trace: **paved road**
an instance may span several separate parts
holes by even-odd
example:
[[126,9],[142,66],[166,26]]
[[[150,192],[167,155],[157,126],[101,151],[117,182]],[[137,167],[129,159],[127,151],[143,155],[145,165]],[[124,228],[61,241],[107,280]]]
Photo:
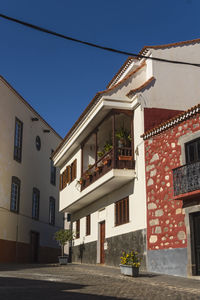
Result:
[[178,277],[154,274],[141,273],[138,278],[133,278],[120,275],[119,269],[110,267],[72,264],[66,266],[50,265],[4,265],[0,264],[0,300],[9,300],[13,299],[22,300],[57,300],[70,299],[74,300],[81,299],[95,299],[99,300],[110,299],[124,299],[151,300],[164,299],[182,300],[191,299],[193,300],[200,299],[200,280],[189,279]]

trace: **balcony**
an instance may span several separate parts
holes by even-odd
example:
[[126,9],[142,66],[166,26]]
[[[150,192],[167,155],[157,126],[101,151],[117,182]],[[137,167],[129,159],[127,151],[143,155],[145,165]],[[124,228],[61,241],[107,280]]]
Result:
[[87,137],[81,144],[81,160],[80,164],[81,170],[81,177],[77,178],[76,185],[74,182],[62,190],[60,197],[60,210],[66,210],[69,212],[74,212],[116,190],[131,181],[135,178],[135,164],[133,154],[134,145],[133,144],[133,115],[131,112],[112,110]]
[[186,165],[173,169],[173,178],[174,192],[174,196],[177,196],[183,194],[190,193],[195,191],[200,190],[200,162],[196,162],[194,163],[186,164]]
[[98,160],[92,165],[88,168],[88,170],[83,173],[81,178],[79,182],[81,186],[81,191],[82,191],[97,180],[113,169],[121,169],[125,170],[130,169],[134,169],[135,164],[133,160],[131,147],[122,147],[120,148],[112,149],[106,153]]

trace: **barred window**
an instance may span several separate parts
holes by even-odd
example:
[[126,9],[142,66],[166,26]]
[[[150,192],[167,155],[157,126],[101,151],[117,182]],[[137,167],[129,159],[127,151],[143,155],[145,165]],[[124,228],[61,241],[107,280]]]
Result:
[[39,209],[40,195],[40,191],[38,189],[34,188],[33,189],[32,204],[32,218],[38,220],[39,218]]
[[91,219],[90,215],[87,215],[86,218],[86,235],[90,235],[90,228],[91,226],[90,217]]
[[11,199],[10,210],[14,212],[19,212],[19,208],[20,194],[20,184],[21,184],[20,180],[16,177],[13,176],[12,178],[11,191]]
[[120,200],[115,203],[115,224],[116,226],[124,224],[129,222],[129,198],[127,197],[125,198]]
[[22,136],[23,128],[23,124],[17,117],[15,120],[15,127],[14,144],[14,159],[19,162],[21,162],[22,156]]

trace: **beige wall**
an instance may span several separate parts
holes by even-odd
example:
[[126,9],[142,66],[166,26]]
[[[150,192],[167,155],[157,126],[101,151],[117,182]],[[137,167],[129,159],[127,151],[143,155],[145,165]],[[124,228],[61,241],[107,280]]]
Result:
[[[30,243],[30,230],[40,232],[40,246],[57,247],[56,243],[53,239],[54,232],[63,226],[63,218],[62,214],[58,212],[59,208],[59,171],[57,168],[56,187],[50,183],[50,161],[51,149],[55,150],[61,139],[29,106],[25,104],[15,92],[1,78],[0,83],[0,174],[0,239],[22,242],[26,243]],[[23,122],[22,160],[20,163],[13,159],[14,149],[15,117]],[[18,177],[21,181],[20,204],[18,215],[10,211],[11,188],[11,182],[12,176]],[[32,196],[33,186],[40,190],[40,208],[38,221],[32,220]],[[49,225],[49,196],[55,197],[56,203],[56,207],[55,226]],[[41,151],[36,150],[35,139],[37,135],[41,137]],[[32,121],[31,117],[37,117],[40,121]],[[42,129],[49,129],[51,133],[44,133]]]

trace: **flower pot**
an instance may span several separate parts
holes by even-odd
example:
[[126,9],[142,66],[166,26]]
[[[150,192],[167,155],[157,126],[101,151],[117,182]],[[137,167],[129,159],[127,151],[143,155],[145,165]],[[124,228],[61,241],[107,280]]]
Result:
[[68,262],[68,256],[60,256],[58,257],[59,261],[59,264],[62,265],[66,265]]
[[120,264],[121,275],[122,274],[127,276],[138,277],[139,273],[139,267],[135,267],[131,265],[122,265]]
[[131,161],[132,160],[132,156],[127,156],[119,155],[118,158],[120,160]]

